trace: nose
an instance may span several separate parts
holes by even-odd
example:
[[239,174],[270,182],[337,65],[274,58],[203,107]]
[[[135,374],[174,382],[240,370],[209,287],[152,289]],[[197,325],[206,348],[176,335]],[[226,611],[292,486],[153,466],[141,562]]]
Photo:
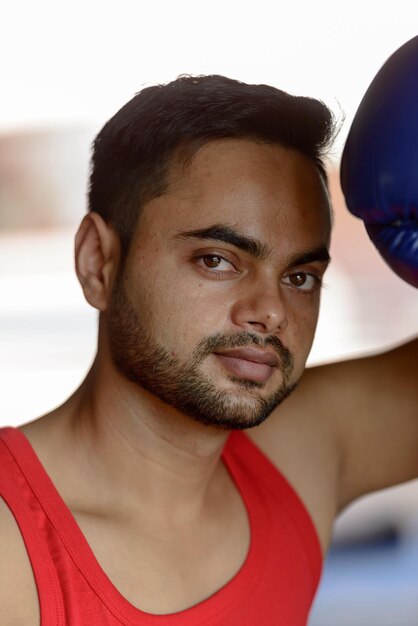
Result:
[[286,308],[281,295],[279,287],[276,282],[274,286],[260,285],[251,293],[246,293],[239,298],[232,308],[231,315],[232,322],[243,329],[248,331],[259,332],[265,334],[272,334],[281,332],[287,327],[288,321]]

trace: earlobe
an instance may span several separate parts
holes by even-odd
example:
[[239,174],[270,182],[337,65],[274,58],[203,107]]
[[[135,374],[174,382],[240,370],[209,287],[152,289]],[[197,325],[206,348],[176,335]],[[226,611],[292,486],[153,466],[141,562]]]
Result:
[[83,219],[81,223],[75,238],[75,265],[77,275],[87,301],[94,307],[101,311],[106,310],[113,281],[117,271],[119,256],[119,243],[118,238],[112,227],[106,223],[100,215],[90,211]]

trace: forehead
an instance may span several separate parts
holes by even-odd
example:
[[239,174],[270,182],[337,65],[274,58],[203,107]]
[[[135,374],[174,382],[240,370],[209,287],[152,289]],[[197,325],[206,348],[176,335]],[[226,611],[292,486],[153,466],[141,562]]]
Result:
[[169,174],[169,185],[164,195],[154,199],[143,208],[139,222],[138,235],[149,230],[170,236],[180,231],[206,228],[216,223],[226,223],[246,234],[265,242],[275,250],[279,238],[281,247],[288,247],[292,242],[303,248],[317,245],[328,244],[330,229],[330,209],[327,191],[314,163],[299,152],[276,145],[272,145],[248,140],[228,139],[208,143],[202,146],[186,166],[180,163],[173,166]]

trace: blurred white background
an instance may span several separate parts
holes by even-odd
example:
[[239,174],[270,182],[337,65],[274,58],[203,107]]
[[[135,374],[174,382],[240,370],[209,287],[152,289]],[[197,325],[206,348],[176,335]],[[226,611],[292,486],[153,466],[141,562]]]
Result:
[[[418,4],[409,0],[385,3],[369,0],[299,2],[215,0],[205,4],[182,0],[175,2],[65,2],[4,0],[1,5],[0,68],[1,87],[0,112],[0,425],[22,423],[53,407],[71,393],[85,373],[94,354],[96,317],[83,299],[72,269],[72,239],[77,224],[84,212],[90,144],[97,130],[123,103],[144,86],[173,79],[181,73],[218,73],[250,82],[266,82],[293,93],[318,97],[346,119],[330,162],[331,186],[336,212],[336,224],[332,249],[333,262],[324,292],[321,318],[310,364],[381,350],[402,341],[417,332],[418,293],[393,275],[380,260],[358,221],[346,214],[338,184],[338,165],[341,149],[353,115],[369,83],[388,56],[418,32]],[[338,523],[337,540],[351,544],[351,550],[335,550],[326,566],[324,581],[312,619],[312,626],[418,625],[418,605],[415,599],[418,586],[418,491],[416,483],[369,498],[353,507]],[[384,539],[375,550],[377,528]],[[392,530],[398,539],[390,541]]]

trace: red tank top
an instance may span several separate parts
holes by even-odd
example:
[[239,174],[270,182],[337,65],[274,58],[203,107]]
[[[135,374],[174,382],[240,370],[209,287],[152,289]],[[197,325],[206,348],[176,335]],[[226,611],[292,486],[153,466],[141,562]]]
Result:
[[0,429],[0,494],[13,513],[22,534],[31,563],[38,591],[42,626],[218,626],[305,626],[310,608],[319,580],[322,560],[318,538],[310,518],[299,497],[280,473],[243,432],[233,432],[229,438],[223,453],[223,460],[246,505],[251,529],[251,545],[244,564],[231,581],[204,601],[176,614],[154,615],[142,611],[130,604],[116,589],[100,566],[70,511],[61,498],[24,435],[15,428]]

